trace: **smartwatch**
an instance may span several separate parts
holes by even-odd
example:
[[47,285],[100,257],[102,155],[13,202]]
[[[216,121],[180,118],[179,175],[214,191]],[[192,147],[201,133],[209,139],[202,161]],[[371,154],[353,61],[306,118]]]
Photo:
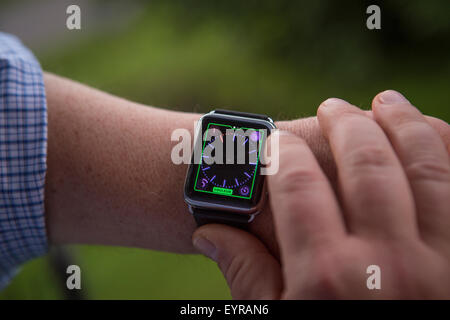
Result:
[[265,176],[261,174],[262,164],[261,160],[265,143],[272,130],[276,128],[272,119],[264,115],[224,110],[214,110],[201,117],[197,124],[195,131],[194,147],[190,163],[187,171],[184,189],[184,198],[191,213],[199,226],[209,223],[221,223],[245,229],[262,208],[267,194],[265,188]]

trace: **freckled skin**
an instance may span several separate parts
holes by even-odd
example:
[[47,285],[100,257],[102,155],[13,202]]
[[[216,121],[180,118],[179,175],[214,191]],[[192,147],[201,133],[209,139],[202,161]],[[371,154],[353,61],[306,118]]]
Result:
[[[128,101],[51,74],[46,73],[44,77],[48,104],[48,166],[45,193],[47,231],[50,242],[58,244],[77,243],[130,246],[185,253],[197,252],[192,246],[191,237],[196,227],[183,199],[183,188],[187,165],[173,165],[170,158],[172,148],[175,144],[170,141],[172,130],[184,127],[192,132],[199,114],[170,111],[146,106]],[[276,122],[277,127],[299,135],[308,143],[324,171],[333,183],[336,177],[333,159],[326,141],[319,130],[317,119],[313,117],[292,121]],[[274,237],[269,202],[252,224],[251,229],[276,254],[277,249]]]
[[[169,158],[174,143],[169,140],[173,129],[186,128],[192,132],[199,114],[176,112],[145,106],[116,97],[63,78],[47,73],[45,77],[49,121],[48,132],[48,168],[46,180],[46,215],[48,236],[52,243],[79,243],[130,246],[189,253],[194,252],[191,242],[191,236],[196,227],[183,199],[183,187],[187,166],[183,165],[174,165]],[[318,124],[315,117],[301,120],[278,122],[277,127],[299,134],[310,143],[327,172],[333,172],[328,147],[318,131]],[[252,230],[276,252],[272,230],[269,205],[252,225]]]

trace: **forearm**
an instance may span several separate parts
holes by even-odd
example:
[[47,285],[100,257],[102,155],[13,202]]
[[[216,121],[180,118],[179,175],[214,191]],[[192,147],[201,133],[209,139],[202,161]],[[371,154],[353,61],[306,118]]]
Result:
[[[53,243],[78,243],[114,245],[140,247],[179,252],[192,252],[191,237],[195,224],[185,205],[182,194],[186,165],[174,165],[170,157],[173,144],[170,140],[173,129],[184,128],[193,131],[194,123],[201,115],[169,111],[145,106],[124,100],[47,73],[45,80],[48,108],[48,166],[45,195],[47,228],[49,240]],[[293,122],[280,122],[276,125],[282,129],[293,131],[307,140],[328,173],[333,174],[328,148],[321,135],[315,117]],[[255,232],[268,242],[274,243],[271,232],[270,212],[266,211],[253,226]]]
[[143,106],[115,97],[68,80],[47,74],[45,80],[48,108],[48,166],[45,197],[48,235],[52,243],[80,243],[134,246],[176,251],[185,251],[190,249],[189,233],[194,228],[194,224],[186,213],[181,192],[185,170],[183,166],[173,165],[170,159],[170,135],[174,128],[191,128],[198,116],[194,114],[172,112]]

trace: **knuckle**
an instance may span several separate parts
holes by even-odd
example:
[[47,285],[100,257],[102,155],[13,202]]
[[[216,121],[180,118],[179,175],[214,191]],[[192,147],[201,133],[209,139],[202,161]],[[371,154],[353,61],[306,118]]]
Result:
[[434,157],[430,156],[426,157],[422,157],[422,159],[414,161],[405,167],[405,171],[407,175],[410,180],[419,181],[428,180],[446,182],[450,182],[450,168],[448,164],[440,161]]
[[393,161],[392,156],[387,149],[380,146],[366,146],[355,149],[347,154],[344,159],[345,164],[353,171],[359,172],[364,171],[362,172],[384,169],[393,165]]
[[228,284],[232,291],[236,291],[236,289],[241,288],[242,291],[242,281],[245,280],[245,275],[252,270],[251,269],[250,259],[243,254],[238,254],[233,257],[227,266],[219,266],[223,271]]
[[282,193],[289,194],[300,191],[309,189],[311,185],[319,182],[321,178],[320,172],[318,172],[311,168],[297,168],[291,168],[286,170],[282,173],[280,173],[278,178],[280,183],[279,191]]
[[[256,291],[255,281],[257,281],[263,276],[261,272],[259,272],[262,266],[257,264],[260,262],[267,261],[267,253],[263,252],[253,251],[251,252],[245,252],[233,256],[227,265],[225,266],[219,264],[219,266],[222,271],[231,290],[233,299],[247,299],[251,297],[260,299],[265,297],[266,295],[270,295],[270,292]],[[255,271],[255,267],[259,269]]]
[[339,277],[340,278],[342,271],[342,267],[339,262],[340,260],[335,258],[334,255],[327,255],[323,253],[315,258],[314,265],[314,269],[312,281],[313,288],[315,288],[315,294],[318,296],[328,298],[334,298],[338,297],[341,290]]
[[363,114],[354,110],[348,110],[348,109],[340,114],[339,113],[336,123],[338,123],[342,126],[351,128],[355,123],[368,120],[366,116]]
[[324,299],[337,299],[340,295],[340,289],[339,282],[336,276],[336,271],[322,272],[324,271],[315,273],[313,287],[312,291],[315,296]]
[[342,293],[341,277],[343,273],[343,269],[339,259],[336,259],[333,254],[328,254],[324,253],[320,254],[316,254],[311,259],[308,269],[308,276],[301,279],[301,283],[294,283],[287,286],[285,294],[287,299],[294,299],[300,297],[308,299],[337,299]]
[[423,143],[436,136],[436,132],[434,130],[429,124],[424,121],[422,121],[415,119],[410,119],[408,120],[402,120],[404,121],[397,120],[398,124],[396,129],[398,133],[401,140],[404,141],[410,141],[410,143],[415,143],[419,141]]
[[408,102],[400,103],[390,105],[387,109],[384,110],[389,118],[394,124],[399,125],[406,123],[412,122],[416,122],[417,117],[420,113],[417,108],[416,108]]

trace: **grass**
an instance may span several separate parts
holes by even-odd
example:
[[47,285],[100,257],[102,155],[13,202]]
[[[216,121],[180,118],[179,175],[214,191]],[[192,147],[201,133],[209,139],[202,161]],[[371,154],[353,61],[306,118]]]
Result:
[[[81,292],[85,298],[96,299],[229,299],[230,295],[225,282],[214,263],[201,256],[193,255],[179,255],[138,249],[111,247],[87,246],[74,246],[70,248],[76,263],[81,269],[82,288]],[[63,297],[61,287],[54,275],[46,258],[39,258],[26,264],[10,286],[0,294],[0,299],[58,299]]]

